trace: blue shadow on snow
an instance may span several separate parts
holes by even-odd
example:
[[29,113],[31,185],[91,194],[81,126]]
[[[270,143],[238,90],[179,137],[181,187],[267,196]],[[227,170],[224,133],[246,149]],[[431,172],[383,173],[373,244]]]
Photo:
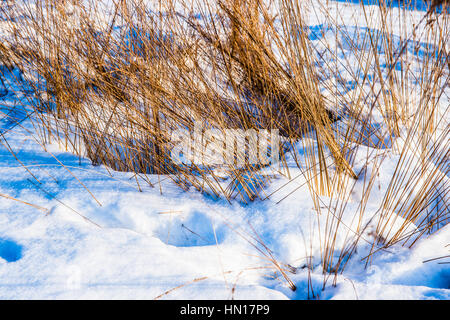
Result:
[[13,241],[5,239],[0,238],[0,257],[8,262],[13,262],[17,261],[22,258],[22,246]]

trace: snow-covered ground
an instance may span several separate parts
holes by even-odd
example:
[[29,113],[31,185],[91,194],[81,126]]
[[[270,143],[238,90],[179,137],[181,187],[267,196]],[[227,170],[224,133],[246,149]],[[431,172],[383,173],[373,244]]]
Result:
[[[276,193],[265,201],[257,200],[249,204],[212,199],[194,190],[182,191],[169,177],[148,175],[155,188],[131,173],[115,172],[103,166],[93,166],[90,161],[65,152],[58,144],[41,145],[38,141],[25,94],[11,89],[13,76],[5,69],[3,81],[0,85],[0,196],[0,299],[233,299],[306,299],[314,296],[323,299],[450,299],[450,224],[430,236],[424,236],[411,249],[397,245],[376,253],[367,268],[364,260],[372,245],[362,240],[333,287],[334,276],[330,276],[324,289],[324,276],[320,266],[320,230],[318,216],[300,170],[293,165],[290,171],[293,180],[286,185],[287,177],[275,177],[267,187],[265,194]],[[367,219],[373,217],[400,155],[389,148],[376,181],[379,192],[374,191],[366,208]],[[358,5],[329,1],[331,15],[338,4],[346,15],[341,18],[351,25],[362,25]],[[353,215],[344,216],[337,242],[343,244],[354,229]],[[321,16],[311,14],[310,29],[321,26]],[[348,213],[358,211],[358,202],[349,200]],[[296,286],[295,292],[289,288],[280,268]],[[362,156],[373,150],[370,146],[362,146],[358,152]],[[355,186],[355,200],[360,198],[361,182]],[[417,10],[417,20],[423,15],[423,11]],[[368,230],[363,236],[371,236]],[[305,266],[313,264],[313,270]]]

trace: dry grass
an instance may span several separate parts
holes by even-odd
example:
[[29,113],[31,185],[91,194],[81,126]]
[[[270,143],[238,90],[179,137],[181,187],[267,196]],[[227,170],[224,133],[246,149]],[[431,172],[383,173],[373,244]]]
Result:
[[[310,50],[305,33],[298,38],[293,36],[293,30],[303,27],[298,10],[287,2],[283,4],[283,28],[279,31],[272,23],[273,18],[260,2],[234,1],[218,2],[216,9],[201,13],[202,19],[179,16],[172,7],[166,8],[163,16],[152,13],[139,2],[128,1],[118,3],[108,21],[98,21],[78,6],[81,29],[70,23],[77,7],[37,1],[36,8],[25,6],[21,13],[31,19],[25,23],[13,26],[15,38],[2,49],[4,55],[26,72],[38,99],[34,106],[39,112],[42,141],[47,142],[56,139],[73,152],[86,155],[96,164],[103,164],[116,170],[175,175],[175,181],[185,188],[192,186],[216,196],[233,197],[233,188],[223,188],[211,167],[180,166],[173,163],[170,156],[172,132],[183,127],[192,133],[195,124],[207,119],[206,128],[225,129],[277,129],[290,140],[300,137],[312,126],[317,139],[331,150],[337,167],[355,177],[331,131],[330,125],[334,120],[333,113],[326,108],[318,87],[318,81],[309,59]],[[231,162],[227,169],[227,176],[239,178],[241,171],[254,172],[254,165],[246,165],[244,171]],[[256,194],[245,185],[243,198],[256,198]],[[313,161],[324,167],[323,154]],[[246,163],[245,154],[238,151],[238,156]],[[197,171],[199,178],[192,176],[192,171]],[[17,14],[15,6],[9,16]],[[218,19],[206,19],[212,14]],[[281,56],[274,53],[282,49]]]

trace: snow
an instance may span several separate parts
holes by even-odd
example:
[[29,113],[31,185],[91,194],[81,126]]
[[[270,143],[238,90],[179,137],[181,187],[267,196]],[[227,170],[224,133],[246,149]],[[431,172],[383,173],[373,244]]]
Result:
[[[432,235],[421,238],[411,249],[397,245],[376,253],[366,269],[365,258],[372,248],[368,241],[361,241],[355,253],[350,258],[343,274],[330,275],[325,287],[320,262],[326,216],[316,212],[304,178],[294,164],[290,170],[291,179],[278,175],[264,189],[265,194],[274,196],[247,204],[241,202],[212,199],[192,189],[183,192],[168,176],[146,175],[155,187],[131,173],[117,172],[103,166],[93,166],[90,160],[75,156],[56,143],[43,146],[36,137],[36,129],[27,117],[32,115],[23,93],[11,90],[13,76],[3,69],[5,76],[0,86],[0,193],[15,199],[0,197],[0,299],[267,299],[450,299],[450,225],[445,226]],[[355,170],[363,170],[361,163],[369,153],[374,159],[383,158],[374,190],[364,210],[366,214],[363,224],[382,219],[376,212],[399,160],[403,137],[388,137],[383,152],[374,152],[374,138],[356,152]],[[345,247],[358,226],[355,217],[364,188],[364,181],[357,181],[340,220],[342,225],[336,240],[336,248]],[[361,13],[358,5],[330,1],[330,15],[339,6],[344,15],[341,20],[356,26],[361,25]],[[286,272],[298,290],[292,291],[271,259],[294,272]],[[308,22],[311,29],[321,25],[322,15],[317,11]],[[395,214],[396,221],[389,233],[394,233],[405,221]],[[421,19],[423,10],[412,11],[412,19]],[[329,29],[324,36],[333,39],[333,30]],[[363,237],[371,237],[369,227]],[[307,266],[309,261],[315,267],[311,270]],[[343,121],[337,124],[345,129]],[[350,56],[349,65],[355,60]]]

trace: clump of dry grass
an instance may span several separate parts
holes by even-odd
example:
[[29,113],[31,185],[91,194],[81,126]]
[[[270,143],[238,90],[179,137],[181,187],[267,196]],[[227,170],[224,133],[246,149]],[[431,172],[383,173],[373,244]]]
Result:
[[[325,215],[318,214],[319,223],[325,223],[325,233],[322,237],[322,269],[325,273],[324,286],[333,273],[335,282],[359,244],[364,243],[371,248],[365,260],[369,263],[374,253],[396,244],[412,246],[423,235],[432,233],[449,223],[448,180],[449,135],[447,119],[448,107],[449,60],[447,43],[449,39],[448,15],[435,13],[430,21],[430,14],[434,7],[424,15],[419,24],[411,25],[408,21],[408,11],[404,8],[397,11],[380,2],[378,7],[362,5],[365,26],[377,25],[375,31],[367,29],[357,38],[344,27],[339,25],[339,19],[326,13],[328,22],[341,36],[334,48],[325,44],[325,49],[333,55],[342,52],[344,46],[350,47],[350,51],[354,54],[360,74],[353,73],[345,59],[337,64],[324,62],[321,67],[336,80],[328,87],[337,110],[343,110],[351,120],[347,126],[337,131],[349,149],[349,163],[357,168],[358,182],[343,176],[330,177],[332,184],[340,186],[327,198],[316,196],[316,210],[320,213],[325,211]],[[370,203],[371,194],[379,192],[376,188],[380,169],[387,158],[386,149],[390,149],[392,156],[398,156],[393,175],[384,193],[378,209],[368,223],[365,209]],[[357,182],[364,183],[356,198],[358,205],[349,224],[343,221],[350,202],[356,201],[354,192]],[[348,72],[355,85],[352,90],[339,93],[334,86],[349,77]],[[361,166],[355,163],[360,146],[370,146]],[[382,116],[381,126],[370,117],[376,112]],[[337,241],[337,234],[348,234],[343,242]],[[395,38],[395,27],[400,29],[400,39]],[[375,230],[369,233],[368,228],[375,222]],[[416,63],[416,67],[411,67],[411,61]]]
[[[106,22],[87,12],[96,6],[94,2],[88,8],[75,1],[52,3],[45,1],[36,1],[33,6],[12,7],[11,17],[20,9],[26,18],[20,25],[11,24],[15,37],[1,50],[27,73],[38,99],[35,105],[41,122],[43,142],[58,140],[75,153],[85,153],[94,163],[103,164],[114,169],[142,173],[174,174],[175,181],[185,188],[192,186],[217,196],[233,197],[233,188],[224,188],[209,166],[181,166],[173,163],[169,153],[173,148],[170,134],[181,127],[193,132],[195,123],[208,119],[206,127],[224,130],[232,128],[243,129],[277,129],[290,140],[300,137],[314,127],[314,136],[330,149],[336,162],[336,167],[354,176],[329,126],[334,120],[331,111],[327,109],[318,88],[318,80],[309,60],[310,48],[305,34],[293,35],[296,29],[303,28],[299,10],[283,2],[283,27],[280,31],[273,25],[273,18],[260,1],[236,1],[217,2],[217,8],[202,13],[202,26],[196,18],[179,16],[172,5],[162,9],[164,14],[154,14],[139,1],[118,2]],[[255,166],[244,159],[245,168],[238,168],[232,163],[227,169],[227,176],[237,180],[242,171],[253,173]],[[244,198],[254,198],[258,195],[243,181]],[[200,178],[191,175],[192,171],[197,172]],[[280,57],[274,50],[283,50]],[[321,155],[317,161],[324,166]],[[245,159],[245,153],[236,155]],[[216,19],[207,19],[212,14]]]

